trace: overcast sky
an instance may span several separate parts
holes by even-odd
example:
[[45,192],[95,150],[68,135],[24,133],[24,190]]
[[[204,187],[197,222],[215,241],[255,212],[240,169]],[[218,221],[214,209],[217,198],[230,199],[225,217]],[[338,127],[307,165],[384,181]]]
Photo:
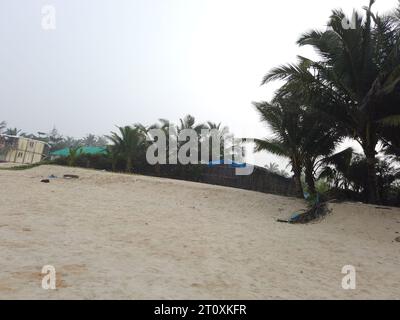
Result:
[[[260,88],[260,82],[264,74],[276,65],[295,61],[296,55],[314,56],[309,49],[298,48],[295,43],[300,34],[312,28],[324,29],[332,9],[341,7],[351,14],[353,8],[361,9],[370,0],[282,0],[278,1],[258,0],[31,0],[0,0],[0,120],[6,120],[10,126],[20,128],[27,132],[48,131],[55,125],[62,134],[78,137],[89,133],[106,134],[116,126],[139,122],[150,124],[163,117],[175,122],[189,112],[200,122],[210,120],[225,124],[238,136],[262,137],[269,134],[252,107],[251,102],[270,98],[277,85]],[[43,5],[52,5],[56,10],[56,30],[42,29]],[[397,0],[378,0],[375,9],[381,12],[393,9],[397,4]],[[257,162],[274,161],[264,158],[258,158]]]

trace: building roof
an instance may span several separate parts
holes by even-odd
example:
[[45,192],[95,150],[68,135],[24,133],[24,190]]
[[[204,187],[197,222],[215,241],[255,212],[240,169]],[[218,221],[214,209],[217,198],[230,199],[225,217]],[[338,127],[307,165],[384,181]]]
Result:
[[18,139],[32,141],[50,146],[48,143],[40,140],[38,140],[23,136],[17,136],[4,134],[0,134],[0,137],[4,137],[9,138]]
[[[105,154],[106,152],[106,148],[104,147],[80,147],[77,152],[79,153],[77,154],[93,154],[91,155],[100,154]],[[70,150],[69,148],[65,148],[65,149],[58,150],[50,153],[50,155],[55,156],[66,157],[70,154]]]

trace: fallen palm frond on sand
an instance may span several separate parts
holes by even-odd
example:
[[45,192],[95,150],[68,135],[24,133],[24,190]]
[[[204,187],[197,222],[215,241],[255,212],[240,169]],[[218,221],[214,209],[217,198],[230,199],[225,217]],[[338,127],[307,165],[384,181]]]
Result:
[[287,219],[277,219],[278,222],[288,223],[295,224],[305,224],[317,220],[324,218],[330,211],[329,211],[326,200],[321,201],[319,195],[313,200],[309,199],[310,204],[309,209],[301,212],[297,212],[291,215],[291,217]]
[[304,212],[300,213],[296,213],[292,215],[289,219],[279,219],[277,220],[278,222],[294,224],[306,224],[311,222],[317,220],[324,218],[330,211],[327,206],[326,202],[317,202],[317,203],[313,205],[310,209]]

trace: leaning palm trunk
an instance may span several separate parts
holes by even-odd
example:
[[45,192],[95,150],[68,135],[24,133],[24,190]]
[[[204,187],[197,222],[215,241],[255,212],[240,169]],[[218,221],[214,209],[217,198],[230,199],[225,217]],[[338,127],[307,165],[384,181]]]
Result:
[[368,149],[364,151],[366,157],[367,165],[367,169],[368,191],[368,202],[372,204],[377,204],[379,203],[379,199],[377,189],[377,183],[376,164],[377,160],[376,159],[376,153],[374,148],[368,148]]
[[311,162],[310,161],[306,161],[305,170],[305,178],[309,193],[312,195],[315,195],[316,193],[315,183],[313,171],[313,166]]
[[304,196],[301,179],[301,169],[299,166],[293,165],[294,179],[296,190],[296,194],[299,196],[297,197],[303,198]]

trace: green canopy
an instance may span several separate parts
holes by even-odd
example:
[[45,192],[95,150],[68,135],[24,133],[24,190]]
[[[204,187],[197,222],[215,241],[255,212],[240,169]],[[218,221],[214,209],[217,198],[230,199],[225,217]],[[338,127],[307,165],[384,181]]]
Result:
[[[82,154],[93,154],[91,155],[100,154],[106,154],[106,148],[104,147],[80,147],[77,152],[79,155]],[[65,149],[58,150],[51,153],[50,152],[51,156],[67,157],[70,153],[70,149],[69,148],[65,148]]]

